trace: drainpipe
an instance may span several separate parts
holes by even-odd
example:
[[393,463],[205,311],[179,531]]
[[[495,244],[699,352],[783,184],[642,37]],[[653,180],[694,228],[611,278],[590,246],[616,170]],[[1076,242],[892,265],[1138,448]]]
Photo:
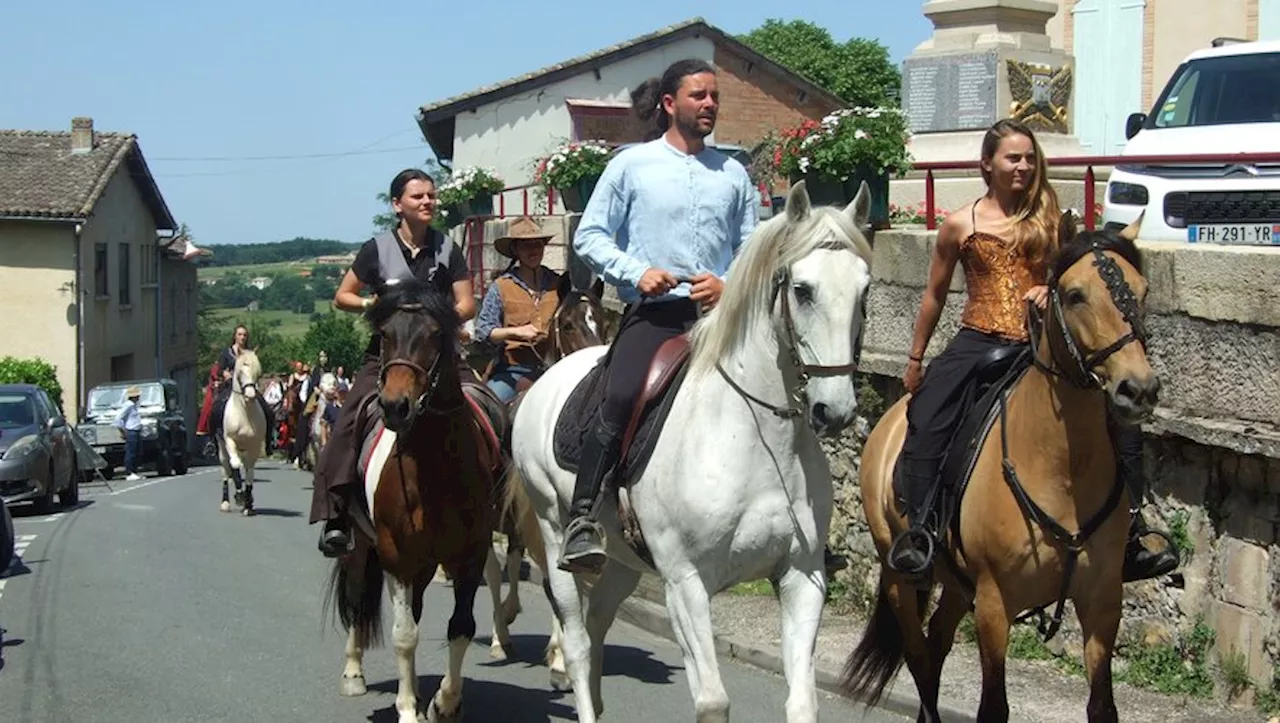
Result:
[[157,243],[154,247],[154,256],[153,260],[156,265],[155,312],[155,348],[156,376],[164,379],[162,346],[161,342],[162,338],[161,329],[162,322],[163,282],[163,269],[161,245]]
[[83,242],[82,237],[83,223],[76,223],[74,229],[74,255],[76,286],[75,290],[77,322],[76,327],[77,349],[77,386],[75,419],[77,423],[84,418],[85,402],[87,391],[85,387],[86,376],[85,363],[84,308],[84,297],[87,292],[86,286],[83,282],[82,249]]

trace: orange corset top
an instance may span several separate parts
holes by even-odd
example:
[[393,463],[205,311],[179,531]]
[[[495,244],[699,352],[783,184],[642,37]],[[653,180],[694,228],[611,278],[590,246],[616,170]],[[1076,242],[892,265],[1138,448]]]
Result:
[[1045,283],[1047,269],[1043,263],[1033,264],[1010,243],[995,235],[975,231],[961,243],[959,255],[966,277],[967,301],[962,314],[961,325],[979,331],[1018,341],[1027,341],[1025,295],[1034,287]]

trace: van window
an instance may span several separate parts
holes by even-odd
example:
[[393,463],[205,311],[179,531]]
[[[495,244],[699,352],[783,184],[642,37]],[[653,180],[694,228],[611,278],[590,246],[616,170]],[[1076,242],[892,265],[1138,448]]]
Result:
[[1159,101],[1148,123],[1150,128],[1166,128],[1231,124],[1280,122],[1280,52],[1198,59],[1185,64],[1178,69]]

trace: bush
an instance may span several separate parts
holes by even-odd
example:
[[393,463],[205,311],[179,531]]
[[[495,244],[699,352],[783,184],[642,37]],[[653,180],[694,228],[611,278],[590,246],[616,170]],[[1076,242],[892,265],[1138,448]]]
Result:
[[0,383],[8,384],[25,383],[35,384],[44,389],[61,412],[65,413],[62,408],[63,402],[63,391],[56,374],[56,367],[41,359],[20,359],[9,356],[0,359]]

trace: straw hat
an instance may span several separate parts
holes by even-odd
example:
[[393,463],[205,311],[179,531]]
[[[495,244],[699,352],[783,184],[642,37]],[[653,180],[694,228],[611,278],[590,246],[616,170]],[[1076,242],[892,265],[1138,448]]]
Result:
[[139,387],[135,386],[130,386],[126,391],[126,398],[132,399],[137,398],[141,396],[141,391]]
[[528,216],[522,216],[509,223],[507,233],[494,241],[494,247],[497,253],[509,258],[515,258],[513,249],[515,242],[525,240],[533,240],[546,242],[553,238],[553,234],[544,233],[537,221]]

